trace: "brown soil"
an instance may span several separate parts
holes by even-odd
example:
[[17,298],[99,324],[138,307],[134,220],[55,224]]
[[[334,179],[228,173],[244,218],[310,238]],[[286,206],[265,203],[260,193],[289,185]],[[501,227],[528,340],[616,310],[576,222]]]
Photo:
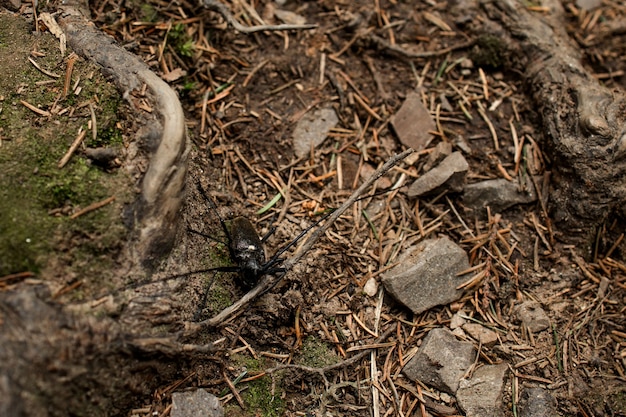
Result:
[[[543,204],[512,208],[501,213],[466,213],[458,193],[410,201],[402,191],[359,202],[278,286],[206,340],[225,338],[229,354],[219,359],[196,357],[151,397],[144,398],[132,415],[166,415],[172,390],[201,386],[226,400],[229,415],[299,415],[324,408],[340,416],[365,415],[372,409],[372,378],[380,394],[380,415],[420,415],[417,390],[445,403],[446,397],[408,381],[400,371],[430,328],[447,325],[458,310],[497,330],[501,341],[492,348],[480,347],[479,365],[505,361],[512,366],[504,402],[508,416],[513,416],[522,386],[546,386],[557,399],[559,410],[565,416],[626,415],[626,306],[626,276],[622,224],[617,220],[598,230],[596,243],[589,248],[572,245],[567,232],[553,227]],[[276,23],[272,8],[288,10],[321,27],[311,31],[237,33],[217,14],[185,2],[92,2],[94,23],[141,57],[177,90],[185,108],[193,147],[188,180],[188,200],[181,214],[181,232],[171,256],[162,263],[156,278],[229,263],[225,248],[186,229],[221,237],[219,222],[195,187],[200,182],[217,201],[224,219],[242,215],[251,219],[262,237],[273,225],[278,228],[266,244],[270,255],[315,221],[313,214],[339,205],[362,178],[402,148],[388,122],[410,91],[418,91],[438,123],[429,151],[378,181],[377,188],[383,190],[403,178],[405,186],[424,172],[430,150],[443,140],[464,151],[470,166],[468,181],[532,174],[543,175],[551,169],[550,155],[545,154],[540,119],[516,71],[507,70],[510,59],[495,40],[472,32],[473,22],[453,14],[448,3],[360,1],[287,2],[283,7],[266,1],[254,7],[265,23]],[[378,291],[372,298],[362,291],[366,282],[393,263],[401,251],[418,240],[445,234],[467,249],[472,265],[486,272],[458,302],[415,316]],[[609,2],[592,12],[584,12],[568,2],[568,31],[579,44],[588,65],[609,87],[624,87],[624,31],[616,27],[626,12],[623,6]],[[336,110],[340,121],[327,140],[308,157],[297,161],[292,149],[292,129],[306,111],[329,104]],[[289,362],[316,368],[349,358],[377,339],[370,333],[383,334],[394,345],[378,349],[347,368],[319,374],[302,368],[279,372],[276,367]],[[553,328],[534,335],[516,320],[513,308],[524,300],[538,300],[549,315]],[[216,275],[203,318],[211,316],[243,294],[229,273]],[[211,274],[189,276],[184,282],[184,295],[172,309],[188,320],[196,314]],[[239,382],[245,410],[230,393],[224,375],[233,381],[247,369],[248,376],[270,373],[263,379]],[[240,1],[227,4],[236,18],[248,26],[260,23]],[[413,52],[432,52],[432,57],[406,59],[389,45]],[[255,214],[282,190],[285,196],[263,215]],[[517,160],[512,127],[523,142],[523,156]],[[366,205],[381,207],[365,218]]]

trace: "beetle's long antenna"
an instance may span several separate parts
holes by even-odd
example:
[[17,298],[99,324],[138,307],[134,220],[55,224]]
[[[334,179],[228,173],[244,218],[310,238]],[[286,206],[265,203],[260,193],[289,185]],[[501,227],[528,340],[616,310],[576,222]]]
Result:
[[225,222],[222,218],[213,200],[207,195],[200,182],[197,182],[197,187],[200,193],[207,202],[209,206],[216,214],[222,227],[228,241],[231,242],[231,236]]
[[[286,260],[283,266],[286,272],[292,268],[321,237],[328,229],[373,183],[410,154],[414,152],[411,148],[401,153],[393,156],[382,166],[378,169],[356,190],[352,194],[341,206],[331,213],[326,222],[312,233],[310,237],[305,243],[293,256]],[[257,286],[247,293],[239,300],[212,318],[198,322],[186,322],[184,331],[185,335],[193,335],[200,331],[206,327],[215,327],[221,325],[242,309],[246,305],[275,284],[277,280],[281,280],[283,273],[278,276],[265,275]]]

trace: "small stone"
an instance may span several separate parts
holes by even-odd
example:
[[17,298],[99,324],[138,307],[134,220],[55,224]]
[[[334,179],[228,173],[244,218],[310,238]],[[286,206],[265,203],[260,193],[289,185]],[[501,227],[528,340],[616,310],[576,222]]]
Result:
[[519,405],[519,417],[552,417],[557,416],[557,404],[556,399],[552,396],[548,390],[540,388],[534,388],[524,388],[521,393]]
[[462,340],[467,340],[468,336],[467,335],[462,328],[463,327],[460,327],[453,329],[452,332],[456,337]]
[[466,417],[500,416],[504,414],[504,409],[502,401],[502,396],[506,374],[509,368],[506,362],[498,365],[486,365],[477,369],[469,380],[465,379],[461,381],[456,396],[460,408],[466,413]]
[[425,172],[429,171],[452,153],[452,144],[449,142],[439,142],[435,147],[433,151],[428,154],[428,159],[423,168]]
[[435,306],[448,304],[459,299],[464,293],[456,288],[467,279],[466,275],[458,276],[458,273],[469,268],[469,262],[466,252],[447,237],[442,237],[435,239],[428,239],[409,249],[400,257],[398,265],[383,274],[382,281],[385,288],[396,300],[410,309],[415,314],[420,314]]
[[452,397],[446,393],[442,393],[444,392],[440,393],[439,397],[441,401],[447,404],[450,404],[452,401]]
[[474,65],[470,58],[463,58],[460,63],[461,68],[469,69],[473,69],[474,67]]
[[539,332],[548,329],[550,326],[550,319],[537,301],[526,301],[516,307],[515,312],[517,317],[527,328],[527,329],[533,333]]
[[363,292],[368,295],[368,296],[373,297],[377,294],[378,290],[378,284],[375,278],[372,277],[368,279],[363,288]]
[[336,126],[338,122],[338,118],[333,108],[321,108],[309,113],[302,117],[294,129],[293,136],[294,151],[298,157],[304,157],[314,148],[320,145],[326,138],[332,128]]
[[537,201],[537,193],[531,180],[528,176],[525,182],[522,186],[516,181],[510,181],[503,179],[488,180],[472,184],[466,185],[464,189],[463,203],[468,208],[474,209],[491,208],[492,213],[499,213],[515,205],[531,203]]
[[406,99],[396,114],[392,118],[391,123],[401,143],[408,147],[412,148],[418,152],[426,148],[432,139],[432,135],[428,132],[436,130],[436,125],[427,108],[423,105],[419,94],[413,92],[408,94]]
[[454,395],[461,380],[469,367],[473,364],[476,353],[472,343],[460,341],[446,328],[435,328],[426,335],[418,352],[403,368],[403,373],[413,381],[418,380],[438,390]]
[[454,145],[464,153],[466,154],[470,154],[472,153],[472,149],[470,145],[467,141],[462,135],[458,135],[454,140]]
[[274,11],[274,15],[285,24],[302,25],[306,24],[306,18],[300,15],[293,12],[287,10],[275,9]]
[[587,11],[590,11],[598,7],[602,4],[602,0],[576,0],[576,6]]
[[0,6],[3,7],[7,8],[8,10],[13,11],[15,12],[19,10],[21,6],[21,0],[0,0]]
[[467,323],[462,326],[463,330],[468,334],[474,339],[478,341],[484,346],[489,347],[493,347],[498,341],[497,334],[493,331],[477,323]]
[[454,329],[462,327],[463,325],[467,323],[467,320],[463,317],[465,316],[463,312],[458,312],[452,316],[450,323],[450,328],[454,330]]
[[224,417],[224,410],[217,397],[209,393],[203,389],[198,389],[194,391],[176,392],[172,393],[172,404],[171,417],[194,417],[198,416],[215,417]]
[[466,175],[469,167],[467,162],[460,152],[454,152],[448,156],[436,167],[427,172],[416,180],[409,188],[407,193],[410,198],[431,194],[438,194],[445,190],[456,192],[463,190]]

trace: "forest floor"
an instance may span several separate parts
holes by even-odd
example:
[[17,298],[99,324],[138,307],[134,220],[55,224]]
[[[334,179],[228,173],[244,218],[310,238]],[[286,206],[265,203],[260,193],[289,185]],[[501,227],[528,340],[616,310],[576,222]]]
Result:
[[[317,29],[243,34],[231,29],[220,15],[191,2],[91,1],[94,24],[142,59],[177,91],[185,109],[192,152],[188,183],[188,199],[181,215],[181,232],[171,256],[162,267],[163,275],[228,264],[226,248],[188,231],[188,227],[218,237],[221,225],[195,186],[199,182],[218,203],[221,215],[228,220],[238,214],[250,218],[261,237],[275,225],[278,229],[267,241],[267,253],[273,254],[316,220],[315,214],[340,205],[362,180],[402,147],[389,122],[411,92],[417,92],[435,122],[431,142],[412,159],[377,182],[377,190],[409,185],[433,165],[428,159],[439,143],[448,142],[469,161],[468,183],[499,178],[515,181],[524,174],[549,178],[550,156],[543,151],[540,117],[526,94],[521,75],[507,69],[508,57],[498,39],[474,33],[480,15],[464,17],[445,2],[358,1],[264,2],[252,6],[241,0],[226,3],[236,19],[245,25],[313,22]],[[510,365],[503,401],[507,416],[516,415],[520,390],[526,386],[544,386],[557,399],[559,412],[566,416],[626,416],[626,263],[621,222],[606,225],[598,232],[594,247],[580,247],[567,240],[567,232],[554,228],[546,211],[547,187],[539,185],[539,202],[496,212],[465,211],[461,192],[409,199],[405,188],[358,202],[279,285],[209,338],[225,337],[229,346],[223,369],[199,360],[200,370],[179,377],[137,406],[132,415],[167,415],[171,390],[202,386],[228,403],[227,415],[301,415],[321,407],[338,416],[362,416],[377,408],[380,415],[420,415],[421,395],[455,408],[454,398],[408,380],[401,371],[430,329],[447,326],[458,311],[499,334],[499,342],[488,348],[467,337],[479,351],[477,366],[505,362]],[[475,275],[461,300],[415,315],[385,294],[379,280],[406,248],[422,240],[446,235],[467,251]],[[607,26],[626,18],[626,7],[608,0],[590,12],[564,1],[571,41],[578,43],[590,68],[608,87],[625,88],[625,36],[604,36]],[[324,142],[301,159],[295,155],[292,138],[295,125],[308,112],[321,107],[333,108],[339,120]],[[243,294],[229,273],[218,273],[209,292],[203,318],[210,317]],[[514,307],[527,300],[538,301],[549,316],[552,327],[534,334],[519,323]],[[58,273],[63,266],[41,264],[42,274],[60,280],[66,302],[91,296],[95,290],[72,288],[73,280]],[[189,276],[191,292],[183,315],[194,317],[210,274]],[[321,368],[353,357],[375,341],[382,344],[349,367],[320,374],[304,369]],[[6,111],[0,114],[0,155],[16,141],[6,141],[8,127],[1,124]],[[66,244],[83,245],[90,236],[105,237],[100,229],[84,233],[79,241],[65,240]],[[94,259],[118,253],[116,245],[102,244]],[[61,214],[73,195],[46,204]],[[238,379],[243,409],[226,382]],[[304,366],[287,372],[276,369],[287,362]],[[87,198],[102,201],[112,189]],[[54,119],[56,115],[34,114],[28,117]],[[57,69],[64,71],[68,60],[60,59]],[[0,92],[0,109],[8,104]],[[114,203],[121,207],[128,196]]]

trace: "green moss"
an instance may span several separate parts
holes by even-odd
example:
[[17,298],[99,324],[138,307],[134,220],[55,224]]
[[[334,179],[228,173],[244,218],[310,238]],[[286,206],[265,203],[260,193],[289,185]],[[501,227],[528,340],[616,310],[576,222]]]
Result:
[[298,357],[298,363],[302,365],[313,367],[319,367],[317,368],[328,366],[338,362],[339,358],[329,344],[312,336],[308,336],[303,342],[301,353]]
[[[63,77],[53,79],[43,74],[28,62],[29,51],[36,49],[46,55],[35,59],[42,68],[61,74],[64,67],[58,49],[58,42],[51,34],[32,35],[30,25],[23,20],[0,14],[0,60],[6,64],[5,77],[0,77],[0,191],[0,276],[21,271],[41,272],[52,265],[58,268],[50,273],[69,281],[73,277],[105,278],[111,269],[114,255],[125,241],[127,232],[121,224],[121,206],[133,198],[129,179],[122,172],[106,173],[93,166],[78,151],[62,169],[57,165],[81,129],[86,130],[92,116],[86,103],[92,101],[100,131],[106,143],[120,146],[123,138],[119,129],[114,129],[119,120],[120,100],[117,90],[101,76],[95,66],[79,60],[75,65],[74,78],[79,79],[82,90],[78,96],[71,94],[63,100]],[[68,215],[111,196],[116,196],[116,202],[74,219]],[[25,106],[23,101],[46,111],[56,109],[49,118],[36,114]]]
[[244,394],[244,401],[249,408],[248,412],[265,417],[277,417],[282,416],[285,408],[284,400],[280,396],[282,391],[276,387],[273,393],[271,377],[267,376],[253,381],[249,383],[249,388]]
[[[248,388],[241,393],[246,406],[246,410],[242,410],[237,407],[227,409],[226,415],[234,417],[256,415],[254,416],[273,417],[283,416],[285,408],[285,404],[282,398],[282,390],[279,378],[274,374],[274,385],[272,388],[272,378],[267,376],[248,382]],[[249,374],[262,372],[266,366],[265,361],[261,359],[259,360],[235,353],[231,358],[233,365],[237,367],[245,367]]]
[[470,54],[470,58],[477,66],[487,68],[497,69],[503,66],[506,60],[506,46],[501,38],[491,35],[481,35],[476,39],[476,43]]
[[[222,274],[218,274],[220,275],[216,276],[214,282],[209,291],[207,295],[207,306],[209,310],[214,313],[221,311],[232,304],[233,302],[230,290],[224,283],[222,279]],[[207,285],[212,278],[211,276],[207,276]]]
[[141,15],[144,21],[149,22],[154,22],[156,21],[158,17],[158,13],[155,8],[151,4],[147,3],[142,3],[140,7],[140,9]]

